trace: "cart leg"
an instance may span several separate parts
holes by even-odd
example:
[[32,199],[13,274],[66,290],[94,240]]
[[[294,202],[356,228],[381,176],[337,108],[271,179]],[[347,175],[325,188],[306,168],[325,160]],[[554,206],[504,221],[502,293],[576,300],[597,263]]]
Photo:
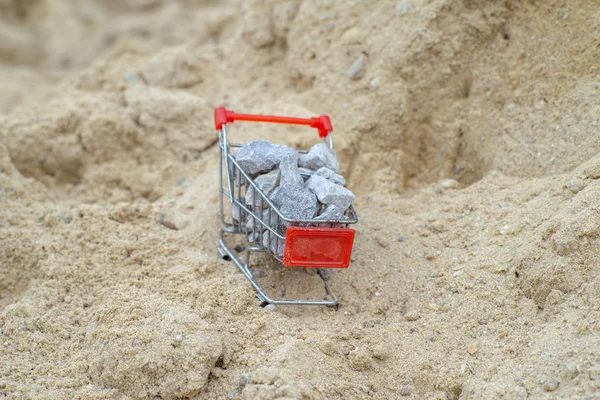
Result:
[[326,282],[328,279],[328,277],[325,271],[319,268],[318,267],[317,272],[322,279],[322,280]]
[[329,307],[335,307],[336,311],[339,307],[339,304],[337,298],[334,294],[329,285],[328,281],[328,277],[325,271],[319,268],[317,271],[318,274],[322,279],[324,283],[325,290],[329,299],[335,304],[328,304]]
[[219,257],[224,260],[227,261],[231,261],[231,258],[220,245],[217,248],[217,252]]
[[221,228],[218,249],[219,255],[224,259],[228,259],[232,261],[244,275],[255,289],[257,293],[256,295],[260,302],[261,306],[265,306],[269,304],[278,305],[320,305],[333,307],[337,307],[338,303],[337,297],[333,293],[327,281],[327,277],[323,270],[318,269],[317,271],[324,283],[326,295],[326,299],[314,300],[297,300],[279,299],[271,298],[264,290],[256,280],[249,267],[250,252],[265,252],[262,248],[255,246],[250,246],[246,248],[246,253],[245,262],[241,261],[239,254],[236,254],[234,250],[227,245],[224,234],[234,234],[231,229],[225,228]]
[[262,308],[264,308],[270,304],[269,302],[265,300],[261,300],[260,298],[261,297],[257,295],[257,299],[258,298],[260,302],[259,306]]

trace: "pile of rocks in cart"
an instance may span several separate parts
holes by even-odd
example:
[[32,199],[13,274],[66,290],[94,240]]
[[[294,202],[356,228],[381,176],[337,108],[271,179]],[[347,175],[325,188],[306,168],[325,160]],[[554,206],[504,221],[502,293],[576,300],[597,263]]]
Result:
[[[295,220],[307,220],[314,219],[333,224],[345,218],[345,213],[355,199],[355,195],[345,187],[345,179],[338,174],[339,164],[335,152],[326,143],[319,143],[312,147],[308,153],[299,155],[297,151],[286,146],[273,144],[267,141],[250,141],[239,148],[235,154],[235,159],[238,164],[253,180],[260,189],[279,210],[284,217]],[[268,231],[249,214],[245,220],[251,242],[258,242],[261,236],[264,247],[269,247],[269,236],[271,249],[281,257],[285,244],[273,234],[269,235]],[[255,189],[247,183],[245,194],[246,207],[256,213],[260,213],[261,199],[255,197]],[[268,225],[282,234],[287,225],[284,220]],[[262,207],[263,213],[262,220],[269,224],[269,208],[267,203],[263,202]],[[234,202],[233,217],[239,222],[243,212]],[[270,217],[271,221],[279,220],[273,210]]]

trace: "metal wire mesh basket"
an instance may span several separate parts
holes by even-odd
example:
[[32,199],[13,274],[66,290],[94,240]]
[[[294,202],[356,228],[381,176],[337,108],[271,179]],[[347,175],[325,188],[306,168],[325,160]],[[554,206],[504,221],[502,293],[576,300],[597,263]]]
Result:
[[[328,268],[347,268],[350,262],[355,231],[347,227],[357,222],[357,216],[351,204],[341,218],[330,220],[313,218],[300,220],[287,218],[249,174],[244,171],[236,161],[234,151],[241,146],[230,143],[227,137],[226,125],[235,121],[264,122],[310,126],[317,129],[321,138],[328,141],[329,147],[333,149],[332,130],[330,119],[325,115],[313,118],[297,118],[244,114],[237,114],[220,106],[215,111],[215,126],[219,133],[220,173],[220,196],[221,226],[218,247],[218,253],[222,258],[233,261],[253,286],[262,305],[273,304],[316,305],[337,306],[338,302],[328,283],[328,278],[324,270]],[[252,253],[262,253],[270,254],[285,267],[315,268],[324,283],[325,294],[319,299],[276,299],[269,296],[260,285],[250,269],[250,260]],[[234,235],[244,235],[246,245],[242,247],[233,244]],[[301,149],[298,153],[307,153]]]

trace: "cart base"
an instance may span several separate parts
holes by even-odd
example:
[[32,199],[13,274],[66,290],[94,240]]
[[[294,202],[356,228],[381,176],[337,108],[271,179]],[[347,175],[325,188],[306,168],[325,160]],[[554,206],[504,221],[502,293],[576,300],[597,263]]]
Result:
[[277,305],[311,305],[335,307],[339,304],[337,298],[333,293],[328,283],[328,278],[325,272],[321,269],[316,269],[317,273],[321,278],[324,284],[325,294],[329,299],[318,300],[298,299],[275,299],[267,295],[255,278],[249,267],[250,254],[254,252],[265,252],[262,248],[249,245],[245,251],[245,262],[241,261],[236,254],[232,251],[232,247],[228,246],[225,239],[225,234],[235,234],[234,231],[228,228],[221,228],[220,232],[219,243],[217,249],[219,256],[226,261],[233,261],[255,289],[257,293],[257,297],[263,307],[270,304]]

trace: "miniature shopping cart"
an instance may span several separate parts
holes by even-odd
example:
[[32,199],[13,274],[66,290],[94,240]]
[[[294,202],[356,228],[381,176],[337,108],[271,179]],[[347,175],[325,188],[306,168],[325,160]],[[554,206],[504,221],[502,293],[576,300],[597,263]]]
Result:
[[[218,248],[219,255],[226,260],[232,260],[250,282],[257,292],[257,296],[263,307],[270,304],[318,305],[337,306],[338,302],[328,283],[325,268],[348,268],[354,239],[354,230],[348,228],[349,224],[357,223],[357,217],[352,205],[347,209],[341,219],[332,220],[316,219],[296,220],[287,218],[236,161],[234,152],[241,146],[230,143],[227,137],[226,125],[235,121],[267,122],[284,124],[305,125],[317,129],[321,138],[328,141],[329,148],[333,148],[332,127],[329,117],[299,118],[241,114],[220,107],[215,110],[215,127],[219,131],[220,159],[220,196],[221,226]],[[325,294],[319,299],[274,299],[265,292],[250,269],[250,258],[252,253],[269,253],[286,267],[316,268],[317,273],[324,282]],[[248,205],[245,197],[248,190],[253,190],[252,204]],[[236,238],[243,238],[244,245],[240,245]],[[307,151],[298,151],[303,155]],[[306,170],[302,175],[309,175]]]

